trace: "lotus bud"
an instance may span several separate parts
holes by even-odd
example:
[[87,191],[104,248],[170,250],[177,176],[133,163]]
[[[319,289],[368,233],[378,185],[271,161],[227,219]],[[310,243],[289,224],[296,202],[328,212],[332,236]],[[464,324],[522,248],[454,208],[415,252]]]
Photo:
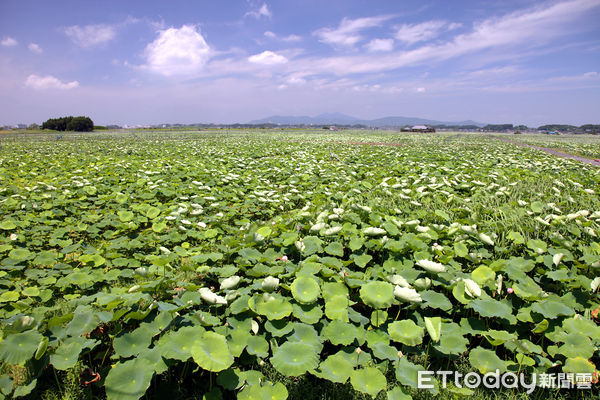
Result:
[[479,237],[482,242],[491,246],[494,246],[494,243],[492,239],[487,235],[483,233],[481,233],[480,232]]
[[410,287],[410,285],[406,279],[400,275],[395,274],[397,275],[392,275],[387,277],[387,280],[391,283],[398,286],[403,287]]
[[432,282],[430,278],[426,277],[422,278],[420,278],[416,280],[415,279],[414,286],[417,288],[421,290],[425,290],[429,288],[430,287]]
[[470,279],[464,279],[465,287],[465,291],[472,297],[477,298],[475,297],[480,297],[482,293],[481,289],[478,284],[474,281]]
[[333,226],[335,227],[331,227],[323,231],[323,234],[326,235],[332,235],[336,234],[342,230],[342,227],[340,226]]
[[310,228],[311,233],[312,232],[317,232],[324,228],[325,228],[326,224],[322,222],[320,222],[315,224]]
[[364,234],[368,235],[369,236],[376,236],[383,235],[387,232],[384,229],[375,227],[369,227],[363,230]]
[[496,287],[498,296],[499,294],[500,296],[502,292],[503,282],[503,277],[500,273],[497,277],[496,282]]
[[227,300],[223,297],[219,296],[212,292],[209,288],[204,287],[197,290],[200,294],[202,299],[208,303],[213,304],[227,304]]
[[562,253],[556,253],[553,257],[553,264],[556,266],[558,266],[560,263],[564,256],[564,254]]

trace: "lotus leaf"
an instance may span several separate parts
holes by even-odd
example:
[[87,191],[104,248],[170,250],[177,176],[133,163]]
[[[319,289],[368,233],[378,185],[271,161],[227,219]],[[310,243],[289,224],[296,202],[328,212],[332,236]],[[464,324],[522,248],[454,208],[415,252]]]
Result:
[[360,296],[364,303],[373,308],[386,308],[391,306],[394,296],[394,286],[387,282],[379,281],[371,281],[361,287],[360,292]]
[[154,370],[146,361],[140,358],[136,358],[131,360],[115,364],[109,371],[105,381],[106,395],[109,400],[136,400],[143,396],[150,385]]
[[385,390],[388,382],[383,374],[378,368],[368,367],[367,368],[363,368],[353,371],[350,378],[350,381],[354,389],[363,393],[369,394],[374,399],[380,391]]
[[424,335],[424,329],[415,324],[412,320],[405,320],[401,321],[396,321],[388,325],[388,332],[392,340],[402,343],[409,346],[415,346],[421,343]]
[[191,354],[195,362],[202,368],[209,371],[216,372],[226,369],[233,363],[233,357],[230,352],[225,337],[216,333],[206,331],[201,337],[196,339],[190,349]]
[[291,285],[292,294],[295,300],[302,304],[310,304],[316,301],[320,294],[320,289],[318,284],[315,278],[307,276],[298,276]]
[[284,400],[288,398],[288,392],[285,386],[282,383],[278,382],[274,384],[267,383],[263,385],[250,385],[245,388],[239,392],[237,398],[241,400]]
[[26,361],[32,358],[43,338],[39,332],[34,330],[30,330],[20,333],[10,335],[0,342],[0,359],[8,364],[22,364]]
[[349,378],[353,371],[353,365],[342,356],[338,354],[329,355],[326,360],[322,361],[317,369],[313,373],[320,378],[329,380],[329,381],[337,383],[345,383]]
[[314,369],[318,366],[319,360],[318,354],[310,344],[299,342],[293,342],[289,341],[278,347],[271,358],[271,363],[276,370],[282,374],[288,376],[299,376],[310,370]]
[[501,372],[505,372],[507,367],[506,368],[506,363],[499,358],[494,351],[488,350],[481,347],[478,347],[470,351],[469,356],[469,360],[472,366],[478,370],[481,374],[485,374],[489,372],[495,372],[497,369]]

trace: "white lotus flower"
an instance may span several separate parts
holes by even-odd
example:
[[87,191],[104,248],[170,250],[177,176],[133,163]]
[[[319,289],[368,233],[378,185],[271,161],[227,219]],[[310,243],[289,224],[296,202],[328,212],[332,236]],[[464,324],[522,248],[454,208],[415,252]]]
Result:
[[472,297],[480,297],[482,293],[481,289],[478,284],[474,281],[470,279],[464,279],[465,287],[465,291]]
[[407,287],[395,286],[394,292],[394,296],[399,300],[407,302],[411,302],[418,303],[423,302],[421,297],[416,290]]
[[235,275],[232,276],[223,280],[220,286],[220,290],[226,290],[234,288],[238,285],[241,279],[239,276]]
[[279,279],[271,276],[265,278],[261,284],[262,289],[266,291],[272,291],[276,290],[279,285]]
[[411,286],[410,285],[406,279],[400,275],[396,274],[387,277],[387,280],[391,283],[398,286],[403,287],[409,288]]
[[213,304],[227,304],[227,300],[223,297],[219,296],[212,292],[209,288],[204,287],[197,290],[200,294],[202,299],[208,303]]
[[491,246],[494,246],[494,243],[490,236],[487,235],[483,233],[481,233],[480,232],[479,237],[482,242]]
[[443,264],[439,263],[429,260],[419,260],[415,263],[424,269],[429,272],[436,273],[446,272],[446,268]]
[[335,226],[324,230],[323,234],[326,235],[333,235],[341,231],[343,227],[339,226]]
[[553,264],[556,266],[558,266],[562,259],[563,259],[564,255],[563,253],[556,253],[553,257]]
[[384,229],[375,227],[369,227],[365,229],[364,229],[363,233],[370,236],[376,236],[385,234],[386,232]]
[[315,232],[319,231],[324,228],[325,228],[326,224],[324,222],[321,222],[314,224],[310,229],[311,232]]

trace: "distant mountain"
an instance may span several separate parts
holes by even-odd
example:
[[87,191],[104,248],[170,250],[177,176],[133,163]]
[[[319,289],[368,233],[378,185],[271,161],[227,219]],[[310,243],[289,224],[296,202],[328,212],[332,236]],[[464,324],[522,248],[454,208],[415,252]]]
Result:
[[476,122],[471,120],[455,122],[442,121],[419,118],[396,116],[386,117],[370,120],[363,120],[340,113],[324,113],[314,117],[306,116],[272,116],[257,120],[250,121],[249,124],[265,124],[294,125],[353,125],[357,124],[375,127],[381,127],[390,126],[399,127],[409,125],[417,125],[421,124],[426,125],[474,125],[482,127],[487,124]]

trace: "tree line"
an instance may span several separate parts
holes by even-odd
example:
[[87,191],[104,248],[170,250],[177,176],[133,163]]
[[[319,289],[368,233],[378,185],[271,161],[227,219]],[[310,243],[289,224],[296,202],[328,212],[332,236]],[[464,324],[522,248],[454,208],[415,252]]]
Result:
[[51,118],[46,121],[42,124],[42,129],[46,129],[60,131],[67,131],[90,132],[94,130],[94,124],[92,120],[88,117],[84,116],[79,116],[75,117],[71,116],[56,118]]

